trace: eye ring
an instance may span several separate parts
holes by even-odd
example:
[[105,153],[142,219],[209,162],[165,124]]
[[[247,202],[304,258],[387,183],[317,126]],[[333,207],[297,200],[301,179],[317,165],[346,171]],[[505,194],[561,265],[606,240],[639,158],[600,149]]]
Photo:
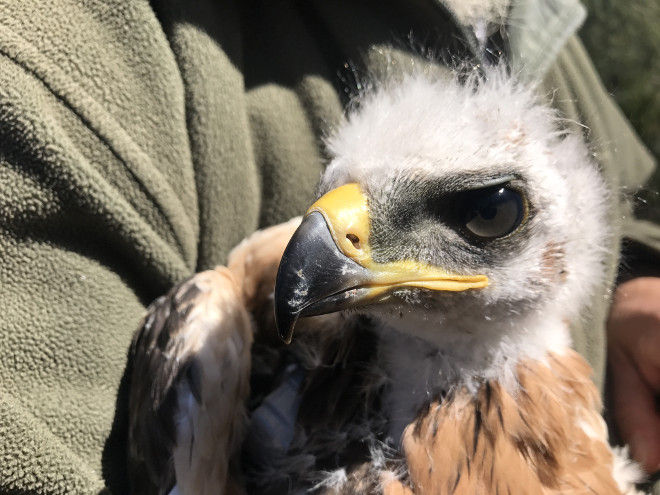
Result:
[[521,191],[506,184],[502,184],[463,192],[460,196],[458,204],[458,220],[464,230],[471,236],[481,240],[491,240],[505,237],[516,231],[527,219],[529,209],[527,199]]

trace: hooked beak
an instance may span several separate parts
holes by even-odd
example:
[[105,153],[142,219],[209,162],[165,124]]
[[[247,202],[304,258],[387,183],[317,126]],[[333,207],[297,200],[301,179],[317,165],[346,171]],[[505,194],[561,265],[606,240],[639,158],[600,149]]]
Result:
[[442,291],[460,291],[488,286],[488,278],[484,275],[467,276],[451,274],[441,268],[412,260],[377,263],[372,259],[369,241],[370,216],[367,199],[357,184],[347,184],[329,192],[312,205],[284,251],[277,275],[275,290],[275,315],[279,334],[284,343],[290,343],[296,321],[301,316],[310,316],[330,313],[353,307],[383,302],[389,298],[394,290],[406,287]]

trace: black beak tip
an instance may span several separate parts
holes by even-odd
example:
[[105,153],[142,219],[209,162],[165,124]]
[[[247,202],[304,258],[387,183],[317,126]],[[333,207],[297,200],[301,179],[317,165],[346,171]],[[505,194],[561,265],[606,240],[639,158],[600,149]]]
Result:
[[287,277],[281,277],[281,266],[280,266],[274,292],[275,300],[274,310],[275,318],[275,322],[278,334],[281,340],[286,344],[290,344],[292,339],[293,331],[300,314],[300,309],[291,304],[287,299],[286,294],[281,293],[288,291]]
[[291,343],[292,339],[293,331],[289,331],[285,333],[280,332],[279,334],[280,338],[284,344],[288,345]]
[[275,318],[278,334],[281,340],[287,345],[291,343],[294,329],[296,323],[299,315],[296,313],[292,314],[288,312],[284,312],[278,311],[276,306],[275,313]]

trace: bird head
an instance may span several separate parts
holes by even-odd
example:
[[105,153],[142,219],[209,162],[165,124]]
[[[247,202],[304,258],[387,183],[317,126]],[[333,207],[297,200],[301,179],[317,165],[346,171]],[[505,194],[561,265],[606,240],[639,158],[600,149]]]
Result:
[[458,339],[484,339],[516,329],[525,332],[575,318],[601,280],[603,251],[608,234],[604,219],[607,191],[581,139],[560,129],[555,112],[537,101],[534,91],[516,83],[501,71],[484,78],[432,80],[422,75],[410,76],[368,94],[327,144],[333,159],[321,179],[317,201],[310,207],[284,253],[278,274],[275,296],[276,319],[282,340],[290,341],[297,317],[342,311],[368,313],[390,325],[438,345]]

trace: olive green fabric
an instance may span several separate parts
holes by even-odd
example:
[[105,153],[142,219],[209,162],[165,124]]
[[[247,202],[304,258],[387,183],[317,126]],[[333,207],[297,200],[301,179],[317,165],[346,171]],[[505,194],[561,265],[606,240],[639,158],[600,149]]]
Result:
[[507,30],[510,45],[509,60],[512,67],[522,78],[536,80],[547,73],[568,40],[584,22],[587,12],[579,0],[545,0],[543,1],[511,2],[509,17],[512,21]]
[[[229,249],[254,229],[299,215],[310,202],[324,162],[322,139],[339,121],[346,98],[344,88],[355,89],[367,72],[381,73],[394,63],[420,64],[423,58],[409,55],[421,46],[461,48],[447,13],[437,1],[278,1],[164,0],[152,1],[2,0],[0,10],[0,350],[0,493],[125,493],[126,357],[130,340],[147,303],[187,274],[224,262]],[[577,41],[571,41],[549,72],[543,88],[558,89],[554,102],[573,119],[585,121],[611,184],[634,187],[648,175],[650,161],[592,74]],[[606,305],[602,300],[578,345],[602,369],[602,324]],[[655,225],[628,224],[623,228],[640,242],[660,240]],[[617,208],[612,218],[618,222],[627,211]]]

